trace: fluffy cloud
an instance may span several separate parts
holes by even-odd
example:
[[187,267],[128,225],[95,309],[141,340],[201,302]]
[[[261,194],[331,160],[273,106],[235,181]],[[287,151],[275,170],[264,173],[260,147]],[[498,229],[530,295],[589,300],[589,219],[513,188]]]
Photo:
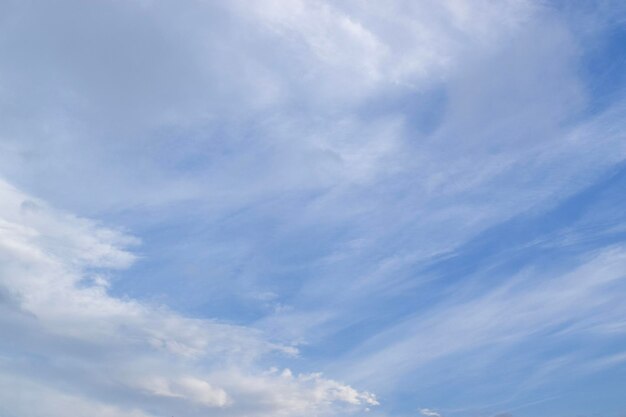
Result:
[[315,374],[293,376],[288,370],[281,373],[264,371],[255,364],[259,358],[270,353],[295,354],[295,348],[270,343],[256,330],[204,320],[185,318],[163,307],[113,297],[107,292],[108,276],[112,270],[129,267],[134,257],[126,248],[138,242],[124,234],[58,211],[2,182],[0,186],[0,307],[3,313],[0,325],[4,337],[0,343],[3,405],[11,416],[41,415],[43,406],[48,407],[47,415],[66,415],[67,409],[98,416],[136,416],[180,414],[203,415],[209,408],[214,415],[240,415],[245,408],[245,415],[307,415],[312,412],[326,414],[343,405],[345,409],[376,404],[373,396]]

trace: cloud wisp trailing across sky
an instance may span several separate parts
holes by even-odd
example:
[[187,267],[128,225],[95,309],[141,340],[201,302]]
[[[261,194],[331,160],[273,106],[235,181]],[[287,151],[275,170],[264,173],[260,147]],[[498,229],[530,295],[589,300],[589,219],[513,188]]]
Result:
[[600,413],[608,417],[626,411],[616,387],[625,377],[625,241],[626,77],[626,8],[618,1],[444,0],[370,2],[309,0],[213,1],[61,1],[53,3],[0,0],[0,339],[0,414],[15,417],[68,415],[121,416],[340,416],[365,412],[380,417],[509,415],[546,416]]

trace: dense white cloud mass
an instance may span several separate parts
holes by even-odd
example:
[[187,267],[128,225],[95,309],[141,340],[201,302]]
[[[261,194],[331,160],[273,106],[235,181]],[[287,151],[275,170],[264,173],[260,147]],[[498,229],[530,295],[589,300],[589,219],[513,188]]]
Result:
[[268,353],[296,354],[294,347],[271,344],[256,330],[203,320],[186,319],[164,308],[111,297],[107,292],[109,270],[128,267],[134,258],[125,247],[136,242],[123,234],[54,210],[3,182],[0,186],[0,295],[2,346],[3,355],[0,359],[3,416],[66,416],[69,410],[76,415],[112,416],[185,415],[224,415],[257,415],[261,416],[325,414],[338,405],[355,406],[377,404],[373,396],[315,374],[294,376],[287,370],[281,373],[256,367],[255,360]]

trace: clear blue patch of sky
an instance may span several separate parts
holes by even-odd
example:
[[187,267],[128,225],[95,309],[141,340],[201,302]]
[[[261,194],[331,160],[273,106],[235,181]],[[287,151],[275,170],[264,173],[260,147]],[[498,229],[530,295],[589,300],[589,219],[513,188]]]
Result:
[[581,78],[586,88],[589,97],[588,108],[589,113],[599,113],[608,108],[622,98],[626,92],[626,23],[617,23],[603,29],[602,36],[595,36],[590,40],[590,44],[585,49],[580,61],[580,70]]

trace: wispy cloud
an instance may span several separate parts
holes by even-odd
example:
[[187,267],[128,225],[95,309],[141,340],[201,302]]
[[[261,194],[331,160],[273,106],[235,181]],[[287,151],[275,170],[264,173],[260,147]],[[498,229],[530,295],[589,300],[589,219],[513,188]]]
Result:
[[439,413],[431,409],[425,408],[423,408],[419,410],[422,415],[428,417],[441,417],[443,416]]
[[[390,369],[403,374],[411,368],[426,364],[438,358],[460,351],[502,344],[506,345],[526,342],[528,337],[554,333],[557,337],[565,325],[585,319],[601,325],[614,319],[608,312],[622,310],[621,303],[615,289],[623,289],[626,276],[626,254],[622,248],[611,248],[597,255],[571,271],[553,276],[527,271],[515,278],[486,292],[470,295],[468,300],[458,299],[452,294],[450,301],[434,309],[410,318],[378,335],[361,348],[365,350],[375,349],[373,356],[356,359],[369,363],[368,375],[364,380],[372,380],[377,375],[391,376]],[[384,347],[379,351],[375,346],[382,343]],[[592,327],[580,330],[592,331]]]

